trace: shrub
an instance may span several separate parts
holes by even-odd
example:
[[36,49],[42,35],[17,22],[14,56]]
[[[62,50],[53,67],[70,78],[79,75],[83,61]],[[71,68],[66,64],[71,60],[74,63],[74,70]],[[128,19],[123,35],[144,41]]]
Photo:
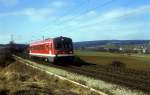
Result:
[[120,68],[125,68],[126,67],[124,63],[119,61],[113,61],[110,65],[110,66]]
[[89,65],[91,64],[83,60],[78,56],[74,56],[74,60],[73,61],[74,65],[80,66],[85,65]]
[[10,64],[8,61],[12,60],[12,57],[10,52],[8,48],[1,48],[0,51],[0,66],[3,67],[8,66],[6,65]]

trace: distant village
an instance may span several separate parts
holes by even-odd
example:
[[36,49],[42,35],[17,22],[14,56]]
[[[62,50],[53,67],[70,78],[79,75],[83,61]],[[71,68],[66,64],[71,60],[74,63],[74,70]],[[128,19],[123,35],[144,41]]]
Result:
[[[77,50],[85,50],[96,51],[107,52],[122,53],[131,53],[146,54],[150,54],[150,40],[135,40],[131,41],[133,40],[129,41],[131,40],[127,41],[129,40],[125,41],[115,41],[107,40],[109,41],[105,40],[107,41],[96,41],[84,42],[80,42],[74,43],[74,49]],[[5,47],[3,46],[8,47],[12,47],[16,49],[17,50],[22,51],[26,51],[28,47],[28,44],[18,44],[11,42],[8,44],[4,44],[6,45],[0,44],[0,48]]]
[[117,44],[109,43],[105,45],[90,46],[88,47],[82,47],[79,49],[86,50],[98,51],[107,52],[111,52],[126,53],[133,53],[146,54],[150,54],[150,42],[147,44],[135,44],[131,45],[133,44],[125,45]]

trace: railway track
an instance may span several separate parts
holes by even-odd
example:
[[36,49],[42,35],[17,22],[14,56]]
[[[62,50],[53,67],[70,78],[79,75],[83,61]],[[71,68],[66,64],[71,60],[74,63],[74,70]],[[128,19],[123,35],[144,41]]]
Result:
[[[38,66],[36,64],[38,63],[25,59],[25,60],[22,58],[14,55],[13,57],[16,58],[14,59],[20,62],[33,68],[43,72],[49,75],[53,75],[52,76],[64,81],[71,83],[75,85],[76,85],[77,89],[79,89],[82,94],[91,95],[109,95],[99,90],[97,90],[95,89],[80,83],[73,80],[71,80],[69,79],[54,73],[50,72],[49,70],[45,69],[46,66],[43,65],[42,67],[42,65]],[[88,90],[88,92],[85,92],[84,94],[83,90]],[[45,67],[43,69],[43,66]]]
[[95,66],[90,65],[80,66],[76,66],[72,65],[62,66],[51,64],[50,64],[47,62],[39,60],[33,60],[26,58],[27,59],[33,61],[34,61],[40,64],[41,63],[45,65],[46,65],[62,69],[66,69],[65,70],[80,74],[85,75],[89,77],[93,77],[94,78],[99,79],[113,83],[114,83],[128,87],[134,89],[138,89],[143,91],[146,92],[150,93],[150,76],[146,76],[148,75],[147,73],[144,75],[141,74],[137,75],[138,71],[128,70],[123,70],[115,71],[114,69],[110,68],[109,69],[106,67],[98,65],[97,67]]
[[73,69],[77,72],[81,74],[88,75],[86,76],[91,76],[95,78],[104,80],[106,81],[115,83],[125,85],[125,86],[133,88],[142,90],[147,91],[149,91],[150,87],[150,81],[148,80],[138,79],[130,76],[126,76],[119,74],[115,74],[111,72],[100,71],[92,70],[88,70],[85,68],[79,69],[81,68],[75,67],[70,68]]
[[136,78],[133,76],[134,77],[130,76],[126,76],[119,74],[115,74],[111,72],[107,72],[102,70],[100,71],[95,70],[91,69],[90,71],[90,69],[82,68],[74,66],[63,67],[61,66],[55,66],[51,64],[50,66],[51,66],[63,69],[76,73],[92,77],[98,79],[99,79],[110,82],[119,84],[120,85],[121,85],[132,88],[133,89],[139,89],[144,91],[149,92],[150,86],[150,80],[145,80]]

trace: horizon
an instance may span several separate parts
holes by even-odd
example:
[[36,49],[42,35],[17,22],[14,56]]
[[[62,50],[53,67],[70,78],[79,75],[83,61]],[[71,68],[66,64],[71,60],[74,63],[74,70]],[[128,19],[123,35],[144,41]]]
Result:
[[13,34],[13,40],[17,43],[30,43],[33,41],[42,40],[44,35],[45,38],[63,36],[72,38],[74,42],[92,41],[101,40],[110,40],[114,39],[121,40],[135,40],[139,39],[148,40],[150,39],[150,34],[149,30],[150,22],[150,1],[146,0],[132,0],[134,1],[128,0],[90,0],[44,0],[40,1],[30,0],[0,0],[0,44],[6,44],[10,42],[12,38],[11,37]]
[[[87,42],[100,41],[150,41],[150,40],[88,40],[90,41],[86,40],[88,41],[82,41],[74,42],[73,40],[73,43],[81,43],[79,42],[83,43],[81,42]],[[14,41],[15,44],[31,44],[29,43],[17,43]],[[0,45],[6,45],[10,43],[10,42],[6,43],[3,44],[1,42]],[[36,42],[34,41],[30,43]]]

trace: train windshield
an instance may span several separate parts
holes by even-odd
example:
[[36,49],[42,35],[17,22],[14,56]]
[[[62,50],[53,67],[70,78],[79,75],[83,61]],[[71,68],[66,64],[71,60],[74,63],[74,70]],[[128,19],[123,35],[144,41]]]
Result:
[[58,50],[67,50],[72,51],[73,50],[73,46],[72,41],[70,38],[60,37],[54,39],[55,49]]

